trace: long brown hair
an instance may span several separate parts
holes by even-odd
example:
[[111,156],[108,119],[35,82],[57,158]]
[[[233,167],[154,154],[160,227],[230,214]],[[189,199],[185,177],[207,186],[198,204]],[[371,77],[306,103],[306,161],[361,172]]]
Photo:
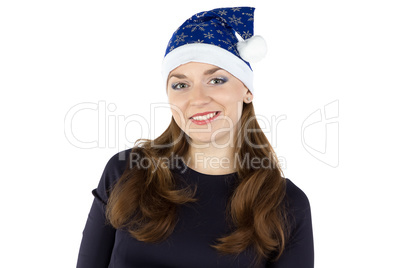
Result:
[[[238,177],[238,182],[227,206],[230,222],[234,227],[233,232],[224,237],[217,238],[216,245],[210,245],[223,254],[237,254],[251,247],[256,251],[258,261],[266,257],[272,260],[278,259],[284,250],[286,235],[286,220],[283,202],[285,194],[285,182],[275,153],[268,140],[262,131],[256,119],[252,103],[243,104],[243,110],[235,140],[236,148],[235,154],[239,162],[245,164],[236,166]],[[173,175],[168,165],[160,165],[158,159],[168,158],[173,154],[184,156],[189,148],[189,144],[182,131],[172,118],[170,125],[156,140],[141,140],[140,144],[131,150],[150,162],[148,169],[127,168],[112,190],[107,204],[106,215],[112,226],[127,229],[132,236],[138,240],[146,242],[158,242],[169,236],[174,229],[177,219],[177,206],[189,202],[195,202],[194,196],[195,192],[191,188],[177,189]],[[248,164],[248,159],[260,159],[265,168],[257,168]]]

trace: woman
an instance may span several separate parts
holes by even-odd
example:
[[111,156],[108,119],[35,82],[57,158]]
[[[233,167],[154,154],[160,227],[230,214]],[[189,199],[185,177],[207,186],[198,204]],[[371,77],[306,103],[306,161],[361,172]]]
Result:
[[[163,64],[163,76],[167,85],[166,90],[173,115],[171,123],[165,132],[154,140],[144,140],[132,149],[121,152],[112,157],[106,166],[98,187],[92,192],[95,197],[83,235],[77,267],[272,267],[301,268],[313,267],[313,242],[310,207],[306,195],[289,180],[284,178],[273,149],[257,123],[252,103],[253,95],[252,70],[248,61],[258,60],[265,52],[263,38],[253,35],[253,7],[222,8],[196,14],[181,25],[173,35],[168,45]],[[237,33],[246,41],[238,41]]]

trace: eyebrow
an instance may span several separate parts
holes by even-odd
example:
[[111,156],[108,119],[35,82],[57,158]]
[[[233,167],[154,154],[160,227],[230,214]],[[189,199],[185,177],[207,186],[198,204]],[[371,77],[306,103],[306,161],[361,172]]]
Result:
[[[222,68],[216,67],[205,71],[204,74],[205,75],[210,75],[220,70],[224,70]],[[168,79],[168,80],[172,78],[173,77],[175,77],[179,79],[183,79],[187,78],[187,76],[183,74],[171,74]]]
[[210,75],[220,70],[223,70],[221,68],[217,67],[210,69],[205,71],[204,74],[205,75]]

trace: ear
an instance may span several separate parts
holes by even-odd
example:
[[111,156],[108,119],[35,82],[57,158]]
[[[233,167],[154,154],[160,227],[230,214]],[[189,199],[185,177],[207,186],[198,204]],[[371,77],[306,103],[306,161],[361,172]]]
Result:
[[247,91],[243,98],[243,102],[248,104],[248,103],[252,102],[253,98],[253,94],[250,92],[251,91],[247,89]]

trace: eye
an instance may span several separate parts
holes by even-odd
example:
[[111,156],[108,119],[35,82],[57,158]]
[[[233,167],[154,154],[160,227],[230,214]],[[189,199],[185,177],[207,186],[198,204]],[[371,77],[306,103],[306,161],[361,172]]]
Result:
[[176,83],[172,84],[172,89],[177,90],[184,89],[182,88],[187,88],[188,86],[187,84],[183,83]]
[[211,79],[209,83],[212,84],[225,84],[223,83],[227,82],[228,79],[224,77],[217,77],[219,78],[215,78]]

